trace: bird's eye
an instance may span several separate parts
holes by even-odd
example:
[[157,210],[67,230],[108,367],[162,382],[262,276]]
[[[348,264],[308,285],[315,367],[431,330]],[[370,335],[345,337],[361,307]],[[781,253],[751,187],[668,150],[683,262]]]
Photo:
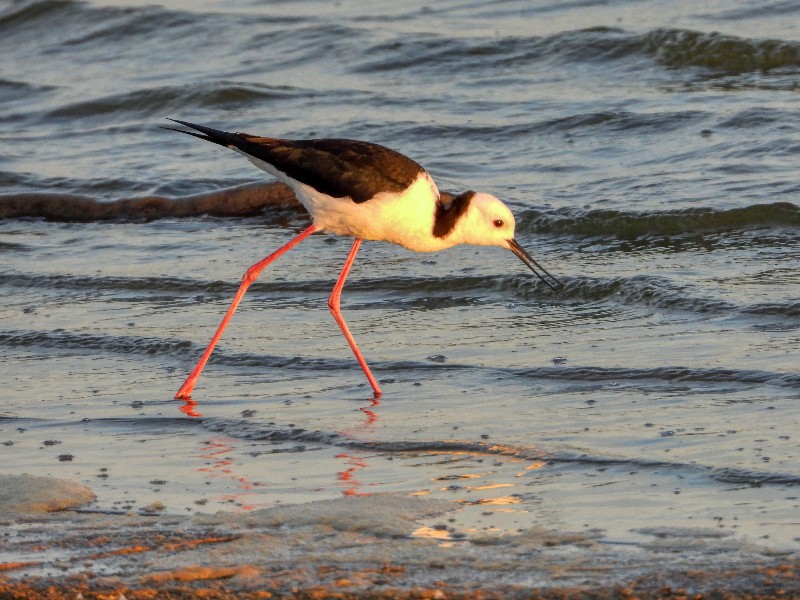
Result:
[[496,219],[493,221],[493,225],[497,228],[500,228],[504,226],[504,221],[501,219]]

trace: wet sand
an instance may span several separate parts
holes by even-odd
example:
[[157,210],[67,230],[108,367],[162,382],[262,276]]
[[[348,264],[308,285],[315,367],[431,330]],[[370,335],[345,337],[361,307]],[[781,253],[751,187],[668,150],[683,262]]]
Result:
[[4,541],[0,564],[0,598],[104,599],[199,598],[504,598],[576,599],[633,598],[755,599],[799,597],[800,585],[797,576],[800,563],[794,553],[778,554],[761,548],[734,546],[713,531],[682,536],[680,531],[655,532],[651,544],[640,546],[602,543],[599,534],[558,532],[532,527],[513,535],[484,533],[470,538],[452,538],[448,531],[448,518],[458,505],[444,500],[395,494],[349,497],[246,512],[186,516],[163,514],[163,506],[152,505],[149,513],[128,514],[91,511],[92,491],[78,483],[49,478],[3,476],[1,502]]

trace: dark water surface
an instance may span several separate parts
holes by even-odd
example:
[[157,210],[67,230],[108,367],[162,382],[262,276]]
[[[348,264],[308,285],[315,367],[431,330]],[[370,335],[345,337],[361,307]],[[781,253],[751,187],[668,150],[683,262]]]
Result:
[[39,0],[9,2],[0,6],[0,195],[73,193],[105,201],[149,195],[181,197],[269,179],[234,153],[160,129],[168,116],[250,133],[288,137],[352,137],[390,145],[426,165],[442,190],[484,189],[508,201],[517,215],[519,241],[567,285],[555,294],[500,249],[463,247],[425,256],[379,242],[365,244],[344,291],[343,311],[386,396],[374,405],[364,378],[327,310],[326,300],[349,247],[346,240],[320,234],[301,244],[254,283],[195,390],[202,418],[189,418],[172,398],[211,336],[246,268],[288,240],[309,221],[291,207],[254,216],[60,222],[34,217],[0,220],[0,385],[0,453],[6,470],[73,478],[94,488],[101,510],[139,510],[160,501],[172,512],[235,510],[378,492],[431,495],[459,502],[452,535],[513,532],[533,525],[566,531],[599,529],[607,542],[641,543],[660,526],[703,537],[711,529],[730,536],[732,553],[747,544],[796,554],[800,538],[800,4],[789,2],[278,2],[86,2]]

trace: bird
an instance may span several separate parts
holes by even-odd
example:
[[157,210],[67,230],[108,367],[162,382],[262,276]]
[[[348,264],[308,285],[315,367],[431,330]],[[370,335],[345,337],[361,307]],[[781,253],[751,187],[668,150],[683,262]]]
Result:
[[249,286],[267,266],[315,232],[325,232],[352,237],[354,242],[328,300],[328,306],[373,390],[375,400],[382,397],[382,392],[342,315],[340,299],[345,282],[363,240],[390,242],[418,252],[432,252],[463,244],[500,247],[511,251],[538,277],[553,290],[563,289],[563,284],[536,261],[515,239],[515,219],[510,209],[498,198],[488,193],[468,191],[452,196],[443,196],[427,171],[412,159],[390,148],[371,142],[337,138],[303,139],[293,140],[229,132],[176,119],[167,119],[186,128],[163,127],[235,150],[257,167],[289,186],[311,217],[312,223],[284,245],[246,270],[239,288],[212,339],[196,365],[176,394],[175,399],[193,402],[191,395],[202,371]]

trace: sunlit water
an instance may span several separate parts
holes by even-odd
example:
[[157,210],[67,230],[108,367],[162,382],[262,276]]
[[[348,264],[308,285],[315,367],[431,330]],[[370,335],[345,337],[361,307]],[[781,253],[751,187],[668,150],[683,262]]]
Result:
[[281,245],[308,223],[302,214],[235,219],[205,217],[137,222],[58,223],[35,219],[0,221],[0,381],[3,391],[0,450],[6,470],[79,479],[96,490],[100,510],[139,510],[161,501],[170,512],[240,510],[356,494],[395,492],[433,495],[460,502],[454,533],[542,526],[565,530],[602,529],[608,541],[638,541],[647,527],[712,527],[767,546],[798,547],[800,412],[800,211],[798,199],[800,49],[799,8],[787,3],[550,3],[390,3],[170,4],[170,8],[126,2],[30,1],[0,8],[0,121],[0,193],[74,192],[108,200],[145,194],[188,195],[265,178],[238,155],[158,128],[167,116],[264,135],[352,137],[387,144],[425,164],[443,190],[481,189],[506,199],[517,214],[519,241],[567,285],[560,294],[547,289],[508,252],[467,246],[424,256],[387,244],[365,243],[344,291],[342,310],[386,395],[378,405],[325,304],[350,245],[343,239],[316,235],[280,260],[252,287],[195,390],[194,419],[171,399],[211,336],[247,267]]

